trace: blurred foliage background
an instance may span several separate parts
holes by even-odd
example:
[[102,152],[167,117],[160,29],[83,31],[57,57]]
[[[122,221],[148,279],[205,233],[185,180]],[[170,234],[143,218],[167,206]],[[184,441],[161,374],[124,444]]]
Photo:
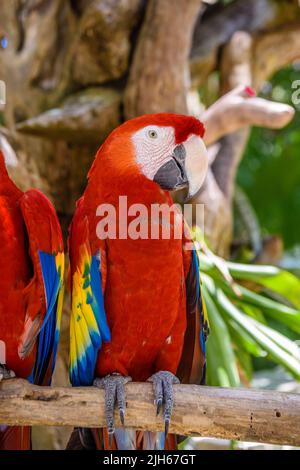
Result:
[[[278,71],[272,78],[264,83],[259,95],[264,98],[289,104],[295,107],[295,116],[291,123],[282,129],[276,131],[258,127],[253,127],[238,170],[236,182],[236,194],[241,191],[247,205],[246,210],[250,208],[258,238],[267,240],[275,235],[279,246],[280,254],[276,260],[277,266],[289,272],[274,268],[273,275],[271,267],[254,265],[256,261],[253,251],[249,249],[232,253],[235,263],[225,263],[233,277],[232,282],[242,282],[243,298],[239,298],[226,281],[211,259],[206,266],[206,255],[200,254],[204,282],[208,287],[204,292],[208,308],[212,332],[212,336],[208,345],[208,382],[213,385],[232,386],[239,386],[252,383],[256,386],[262,385],[283,390],[299,391],[299,387],[291,385],[287,376],[283,374],[278,365],[284,368],[296,381],[300,380],[299,370],[300,324],[300,242],[300,104],[293,102],[292,97],[295,90],[291,85],[300,79],[300,62],[295,63]],[[193,448],[227,448],[223,441],[215,442],[200,440],[189,444]],[[200,90],[200,94],[209,105],[215,100],[214,86]],[[234,204],[235,224],[234,239],[242,237],[239,218],[241,214]],[[250,444],[231,443],[232,448],[251,448]],[[237,263],[246,260],[253,267]],[[212,79],[213,85],[219,81],[215,75]],[[252,448],[265,448],[254,444]],[[264,283],[267,289],[261,288]],[[213,92],[208,95],[208,89]]]
[[[292,105],[292,95],[294,91],[291,84],[300,78],[300,62],[295,64],[281,70],[269,81],[265,83],[261,92],[261,96],[295,106],[296,111],[295,116],[291,123],[283,129],[275,131],[261,128],[253,128],[245,153],[238,171],[237,181],[247,194],[256,212],[263,234],[278,234],[282,237],[286,252],[296,250],[299,245],[300,233],[299,215],[300,211],[300,105]],[[298,258],[291,267],[300,266],[299,252]]]
[[[284,129],[275,130],[258,127],[252,128],[237,171],[234,202],[234,230],[230,256],[232,263],[216,257],[205,247],[206,254],[200,253],[200,264],[203,274],[204,291],[211,323],[211,335],[208,345],[208,382],[213,385],[232,386],[251,383],[255,371],[274,368],[279,364],[289,371],[296,380],[300,379],[299,358],[300,310],[300,252],[299,248],[300,232],[299,219],[300,207],[300,105],[293,102],[294,84],[300,77],[300,63],[296,61],[288,67],[284,67],[263,83],[259,95],[263,98],[291,105],[295,108],[295,117]],[[220,73],[216,70],[199,90],[201,100],[207,108],[217,100],[220,83]],[[234,288],[243,290],[240,300]],[[266,261],[278,267],[262,266]],[[257,268],[252,265],[258,263]]]

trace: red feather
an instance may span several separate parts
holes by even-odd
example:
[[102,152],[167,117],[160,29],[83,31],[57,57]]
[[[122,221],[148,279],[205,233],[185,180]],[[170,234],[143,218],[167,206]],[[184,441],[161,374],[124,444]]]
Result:
[[[183,251],[183,240],[174,239],[171,234],[170,239],[137,239],[109,239],[105,241],[106,253],[106,263],[101,273],[107,279],[104,295],[106,314],[112,337],[111,342],[103,344],[99,352],[95,374],[100,377],[116,372],[130,376],[136,381],[145,381],[154,373],[160,370],[167,370],[176,374],[182,356],[187,322],[186,317],[186,293],[184,285],[191,259],[191,253]],[[172,205],[173,201],[167,192],[161,190],[158,185],[144,176],[138,169],[130,136],[139,129],[149,125],[172,126],[175,130],[176,143],[184,142],[191,133],[203,137],[204,125],[197,118],[164,113],[144,116],[126,122],[112,132],[99,150],[89,176],[88,186],[76,210],[70,234],[71,272],[75,271],[76,255],[80,249],[80,243],[85,243],[90,246],[93,256],[103,247],[96,235],[97,216],[95,211],[100,203],[112,204],[119,211],[119,195],[126,195],[128,207],[136,203],[145,205],[149,214],[152,203]],[[89,224],[88,240],[80,241],[83,231],[80,227],[84,218]],[[192,326],[189,336],[193,343],[200,330]],[[186,375],[188,381],[193,374],[192,365]],[[174,231],[175,219],[171,219],[171,224]],[[196,370],[202,375],[201,364]],[[197,349],[192,346],[191,355]],[[188,363],[193,365],[193,357]]]
[[[7,174],[3,155],[0,150],[0,317],[0,340],[5,343],[6,366],[15,372],[17,377],[28,378],[36,361],[37,345],[38,334],[44,319],[46,311],[46,300],[41,268],[39,262],[39,250],[52,254],[64,251],[60,227],[54,210],[48,199],[38,191],[32,190],[24,193],[16,187]],[[0,448],[30,448],[30,432],[24,428],[8,428],[6,432],[0,431]],[[45,369],[44,378],[51,376],[52,370],[51,358],[48,365],[49,371]]]

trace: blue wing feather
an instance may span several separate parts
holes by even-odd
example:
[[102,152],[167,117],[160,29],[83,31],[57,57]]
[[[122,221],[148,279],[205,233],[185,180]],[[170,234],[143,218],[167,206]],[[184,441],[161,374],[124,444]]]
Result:
[[63,284],[62,273],[62,266],[57,265],[57,261],[56,256],[51,254],[40,251],[39,257],[45,291],[46,307],[46,314],[38,336],[37,357],[32,371],[28,379],[31,382],[41,383],[48,368],[52,353],[52,371],[54,370],[58,345],[60,329],[61,303],[59,298]]
[[91,288],[94,295],[94,299],[93,308],[94,306],[97,313],[97,322],[100,332],[102,340],[106,342],[110,341],[111,337],[109,327],[107,322],[106,315],[104,307],[104,299],[102,291],[102,282],[100,268],[100,261],[98,257],[92,255],[91,270]]
[[98,352],[103,342],[109,342],[111,337],[109,328],[106,317],[104,305],[104,298],[102,290],[102,279],[100,261],[100,256],[91,256],[88,249],[83,246],[79,258],[79,263],[75,272],[72,278],[72,302],[70,352],[70,379],[73,386],[88,385],[92,385],[94,378],[94,374]]
[[203,311],[203,305],[202,300],[201,289],[200,272],[198,256],[195,248],[193,248],[192,254],[191,265],[191,269],[195,274],[196,283],[194,291],[195,295],[195,301],[198,305],[198,312],[199,310],[201,324],[202,326],[200,330],[200,340],[201,348],[205,356],[206,353],[206,342],[205,323]]
[[186,319],[187,323],[184,342],[183,349],[179,365],[177,371],[177,375],[183,383],[190,383],[205,384],[206,356],[206,337],[208,333],[208,324],[205,305],[202,297],[201,286],[201,282],[198,257],[195,247],[193,247],[192,252],[184,255],[189,257],[188,271],[185,278],[186,290]]

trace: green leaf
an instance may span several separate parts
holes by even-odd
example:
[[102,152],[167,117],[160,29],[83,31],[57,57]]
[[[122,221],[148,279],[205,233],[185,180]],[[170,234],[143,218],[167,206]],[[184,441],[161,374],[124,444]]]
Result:
[[288,353],[277,344],[268,336],[256,327],[255,320],[251,319],[237,308],[225,295],[220,288],[216,287],[213,280],[206,275],[203,277],[203,281],[209,291],[209,293],[216,303],[228,317],[237,322],[251,336],[260,344],[263,349],[265,349],[276,362],[282,365],[287,369],[300,381],[300,361],[290,354]]
[[207,344],[207,371],[206,384],[213,386],[230,387],[232,386],[224,364],[222,360],[222,353],[219,348],[219,344],[216,338],[212,334]]
[[227,319],[226,323],[229,328],[230,335],[235,345],[240,349],[241,349],[255,357],[265,357],[267,354],[265,350],[263,350],[253,337],[250,336],[245,329],[241,328],[236,322],[231,319]]
[[300,350],[297,344],[282,334],[272,328],[269,327],[258,322],[253,319],[251,319],[257,328],[261,331],[275,343],[292,356],[300,362]]
[[207,345],[207,357],[209,377],[211,385],[232,386],[232,387],[239,386],[240,382],[235,356],[234,354],[228,329],[215,304],[204,285],[202,285],[203,294],[209,314],[209,318],[211,331]]
[[226,285],[223,281],[217,281],[218,286],[227,294],[238,301],[242,301],[258,307],[262,310],[264,314],[269,316],[275,319],[288,326],[292,330],[300,334],[300,312],[297,310],[261,295],[253,292],[243,286],[239,286],[239,290],[241,291],[242,297],[237,296],[232,290],[231,288]]
[[[262,278],[267,278],[278,275],[280,273],[280,269],[276,267],[272,266],[265,266],[261,265],[249,264],[235,263],[222,260],[225,262],[230,273],[234,278],[242,280],[251,280],[256,281]],[[204,253],[199,253],[200,263],[200,269],[204,269],[204,271],[214,271],[214,264],[212,260],[207,257]]]
[[277,275],[281,272],[280,269],[274,266],[269,266],[250,264],[243,264],[239,263],[227,262],[227,266],[232,276],[237,279],[250,280],[256,281],[260,279],[269,278],[275,277]]
[[[277,293],[294,305],[298,309],[300,309],[300,279],[291,273],[272,266],[255,265],[229,262],[223,260],[227,267],[231,276],[236,280],[245,280],[252,281]],[[202,253],[200,253],[200,266],[202,271],[217,275],[216,269],[214,266],[213,259],[209,259],[209,257]]]
[[253,368],[252,363],[251,356],[248,352],[243,349],[239,348],[238,347],[235,351],[236,357],[237,355],[238,362],[241,368],[244,372],[248,381],[252,381],[253,372]]
[[267,322],[261,310],[257,307],[251,304],[248,304],[244,302],[237,300],[234,303],[249,316],[253,318],[263,324],[267,324]]
[[300,309],[300,281],[297,277],[290,273],[286,271],[281,271],[276,275],[272,277],[260,279],[259,283],[264,286],[273,291],[279,294],[283,297],[290,301],[297,309]]

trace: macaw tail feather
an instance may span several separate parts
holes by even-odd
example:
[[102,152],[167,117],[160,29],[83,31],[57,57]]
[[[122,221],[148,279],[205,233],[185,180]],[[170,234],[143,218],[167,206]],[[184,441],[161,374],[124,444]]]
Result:
[[67,450],[99,449],[98,450],[177,450],[177,440],[175,435],[169,434],[166,439],[163,432],[136,431],[135,429],[125,428],[116,428],[110,447],[109,436],[106,429],[97,429],[75,428],[67,445]]
[[0,426],[0,450],[31,450],[31,427],[14,427]]

